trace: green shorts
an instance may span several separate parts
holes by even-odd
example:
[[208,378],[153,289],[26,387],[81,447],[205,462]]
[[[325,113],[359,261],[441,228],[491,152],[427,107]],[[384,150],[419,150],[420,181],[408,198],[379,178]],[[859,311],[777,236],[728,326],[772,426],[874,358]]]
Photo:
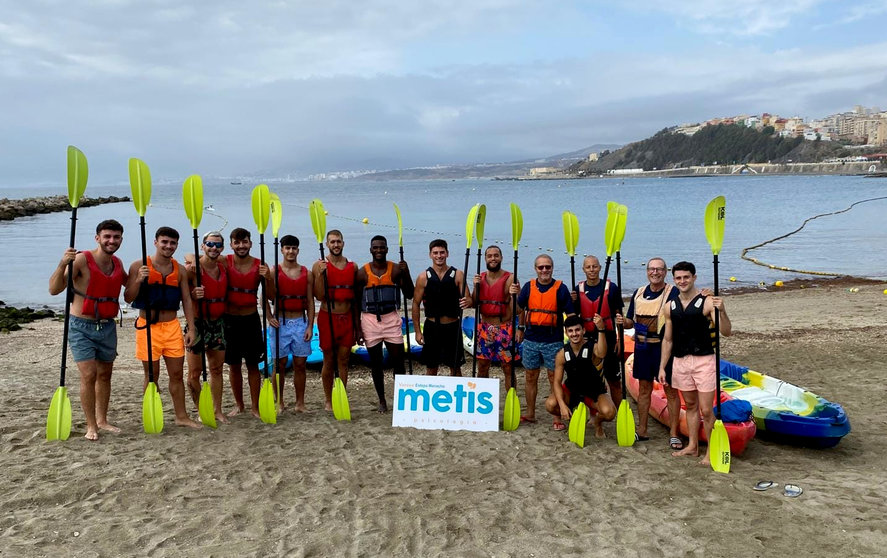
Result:
[[[204,352],[204,344],[210,351],[225,351],[226,345],[224,318],[219,318],[215,320],[208,320],[196,319],[197,330],[193,345],[186,348],[190,352],[196,354]],[[188,334],[188,328],[186,324],[184,332]]]

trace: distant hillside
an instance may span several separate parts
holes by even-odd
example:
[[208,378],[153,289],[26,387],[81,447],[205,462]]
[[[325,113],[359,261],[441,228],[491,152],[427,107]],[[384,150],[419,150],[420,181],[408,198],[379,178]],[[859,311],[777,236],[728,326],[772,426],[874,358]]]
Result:
[[851,152],[839,143],[819,140],[810,141],[799,138],[785,138],[775,135],[773,127],[766,127],[759,131],[742,125],[727,125],[705,126],[693,135],[678,134],[671,129],[664,129],[648,139],[633,143],[603,156],[596,162],[582,161],[571,166],[568,172],[575,174],[598,174],[613,169],[640,168],[646,171],[704,165],[778,162],[818,162],[830,157],[848,156]]

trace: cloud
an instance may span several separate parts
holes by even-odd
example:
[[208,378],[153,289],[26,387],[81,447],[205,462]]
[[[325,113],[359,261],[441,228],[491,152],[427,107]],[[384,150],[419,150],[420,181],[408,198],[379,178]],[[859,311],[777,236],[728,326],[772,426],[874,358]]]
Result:
[[794,19],[812,11],[827,0],[781,0],[777,2],[770,0],[684,0],[680,1],[660,0],[641,0],[630,5],[635,10],[652,10],[671,15],[680,24],[686,28],[709,34],[721,34],[742,36],[765,35],[790,27]]

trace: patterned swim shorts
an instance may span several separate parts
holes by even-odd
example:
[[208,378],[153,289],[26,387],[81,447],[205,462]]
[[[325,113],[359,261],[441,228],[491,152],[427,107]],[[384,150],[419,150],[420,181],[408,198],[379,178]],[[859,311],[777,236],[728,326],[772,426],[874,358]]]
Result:
[[[495,362],[511,362],[512,358],[511,348],[513,339],[512,329],[512,324],[508,324],[498,325],[481,322],[478,337],[479,341],[477,350],[479,359]],[[519,359],[520,355],[516,353],[515,360]]]

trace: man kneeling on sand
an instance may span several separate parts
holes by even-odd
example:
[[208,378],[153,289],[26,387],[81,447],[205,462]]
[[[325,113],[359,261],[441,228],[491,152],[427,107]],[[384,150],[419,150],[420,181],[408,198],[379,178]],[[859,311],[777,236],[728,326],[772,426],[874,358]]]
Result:
[[599,314],[595,314],[593,319],[596,326],[596,339],[593,344],[584,337],[585,332],[582,319],[575,315],[565,318],[564,325],[569,341],[556,355],[553,388],[553,393],[545,400],[545,407],[548,412],[566,422],[571,418],[573,409],[581,402],[597,412],[593,419],[596,438],[604,438],[605,434],[602,427],[602,421],[612,421],[616,414],[616,408],[608,392],[603,373],[604,360],[607,355],[607,344],[604,332],[604,322]]

